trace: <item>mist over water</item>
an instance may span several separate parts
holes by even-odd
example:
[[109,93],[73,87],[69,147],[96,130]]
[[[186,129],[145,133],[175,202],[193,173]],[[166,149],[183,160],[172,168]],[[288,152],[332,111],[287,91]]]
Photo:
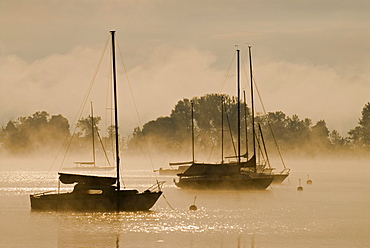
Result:
[[[366,161],[310,159],[312,160],[289,160],[285,163],[292,169],[290,177],[281,185],[274,185],[265,191],[205,191],[183,190],[176,188],[170,176],[159,176],[153,173],[150,168],[124,171],[123,178],[126,186],[142,191],[154,184],[156,179],[167,181],[163,189],[164,194],[150,212],[92,213],[30,212],[29,194],[58,189],[57,170],[49,170],[47,165],[30,169],[19,165],[19,160],[13,162],[19,166],[11,169],[3,164],[12,162],[1,160],[0,189],[0,247],[249,247],[366,247],[369,243],[368,231],[370,226],[369,200],[370,186],[370,169]],[[193,203],[195,195],[198,211],[190,211],[189,206]],[[299,177],[302,181],[303,192],[297,191]],[[313,182],[312,186],[306,184],[307,174]],[[69,191],[72,186],[62,186],[61,191]],[[92,170],[85,173],[94,173]]]

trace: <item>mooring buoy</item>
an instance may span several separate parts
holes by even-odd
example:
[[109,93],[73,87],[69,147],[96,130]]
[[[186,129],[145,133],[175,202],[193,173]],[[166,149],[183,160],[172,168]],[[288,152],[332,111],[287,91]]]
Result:
[[307,179],[306,184],[311,185],[312,184],[312,180],[309,179],[309,175],[307,175],[308,181]]
[[301,185],[301,179],[299,179],[299,186],[297,188],[298,191],[303,191],[303,187]]
[[197,205],[196,207],[195,203],[197,196],[195,196],[193,204],[189,207],[189,210],[193,210],[193,211],[197,210]]

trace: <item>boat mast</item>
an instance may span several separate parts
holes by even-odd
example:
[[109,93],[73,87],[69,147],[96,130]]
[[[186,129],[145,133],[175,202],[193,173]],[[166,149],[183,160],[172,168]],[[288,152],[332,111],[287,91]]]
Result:
[[240,152],[241,148],[240,129],[240,51],[241,50],[237,49],[237,92],[238,90],[237,95],[238,106],[237,108],[238,114],[237,112],[238,122],[238,155],[237,153],[238,159],[238,163],[242,162],[241,161],[241,157],[240,159],[241,154]]
[[194,164],[195,160],[195,153],[194,148],[195,144],[193,143],[195,143],[194,132],[194,104],[192,100],[191,102],[191,117],[192,123],[191,121],[192,125],[191,127],[192,129],[192,161]]
[[93,106],[91,101],[91,117],[92,133],[92,138],[93,154],[93,163],[94,167],[96,166],[96,162],[95,145],[95,127],[93,111]]
[[245,91],[243,91],[244,101],[244,114],[245,118],[244,116],[245,124],[245,132],[246,142],[245,140],[246,144],[245,144],[246,146],[246,153],[245,155],[248,160],[249,151],[248,142],[248,135],[247,118],[247,108],[246,95]]
[[253,146],[253,154],[255,157],[256,153],[255,134],[255,127],[254,110],[254,103],[253,86],[253,78],[252,65],[251,50],[251,46],[248,46],[249,54],[250,73],[251,87],[251,101],[252,119],[252,128]]
[[224,98],[225,97],[221,96],[221,164],[223,164],[224,160]]
[[115,52],[115,31],[110,31],[112,38],[112,66],[114,95],[114,108],[115,126],[116,154],[116,160],[117,180],[117,189],[119,192],[120,188],[120,166],[119,147],[118,124],[117,97],[116,75],[116,71]]

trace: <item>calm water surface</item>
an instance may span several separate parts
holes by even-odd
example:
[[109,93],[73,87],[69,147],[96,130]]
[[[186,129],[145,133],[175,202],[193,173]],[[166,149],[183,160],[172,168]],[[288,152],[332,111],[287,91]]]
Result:
[[[254,191],[249,192],[229,191],[197,191],[181,190],[175,187],[170,176],[163,177],[153,174],[150,170],[128,171],[123,175],[126,185],[143,191],[154,183],[156,179],[165,180],[164,194],[150,212],[90,213],[30,212],[29,194],[58,189],[57,172],[21,170],[0,170],[0,247],[249,247],[295,247],[370,247],[370,171],[368,163],[363,161],[355,163],[327,161],[292,162],[292,172],[288,181],[262,192]],[[188,211],[196,195],[198,211]],[[303,192],[297,192],[298,178],[302,179]],[[313,185],[306,185],[307,173],[313,181]]]

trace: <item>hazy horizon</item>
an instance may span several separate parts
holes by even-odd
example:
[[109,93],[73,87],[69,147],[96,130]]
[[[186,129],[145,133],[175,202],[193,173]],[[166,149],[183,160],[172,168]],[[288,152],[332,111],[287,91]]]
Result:
[[[281,111],[290,116],[296,113],[301,119],[309,118],[315,123],[323,118],[330,130],[338,130],[342,136],[357,125],[363,107],[369,100],[368,96],[370,75],[367,69],[370,65],[369,3],[365,1],[305,1],[301,2],[283,1],[170,1],[122,1],[104,2],[84,0],[66,4],[51,1],[2,1],[0,13],[2,32],[0,43],[0,81],[1,85],[0,98],[0,122],[3,126],[10,120],[44,110],[51,114],[62,114],[72,122],[93,75],[109,31],[113,29],[117,30],[117,39],[128,73],[142,124],[161,116],[169,115],[171,110],[179,100],[211,93],[218,93],[235,51],[237,43],[245,57],[246,43],[252,45],[254,75],[268,112]],[[128,88],[122,90],[125,95],[123,106],[128,106],[121,115],[121,129],[130,134],[135,126],[139,126]],[[234,80],[231,76],[221,93],[235,95]],[[123,73],[118,80],[125,81]],[[247,83],[243,76],[243,85]]]

